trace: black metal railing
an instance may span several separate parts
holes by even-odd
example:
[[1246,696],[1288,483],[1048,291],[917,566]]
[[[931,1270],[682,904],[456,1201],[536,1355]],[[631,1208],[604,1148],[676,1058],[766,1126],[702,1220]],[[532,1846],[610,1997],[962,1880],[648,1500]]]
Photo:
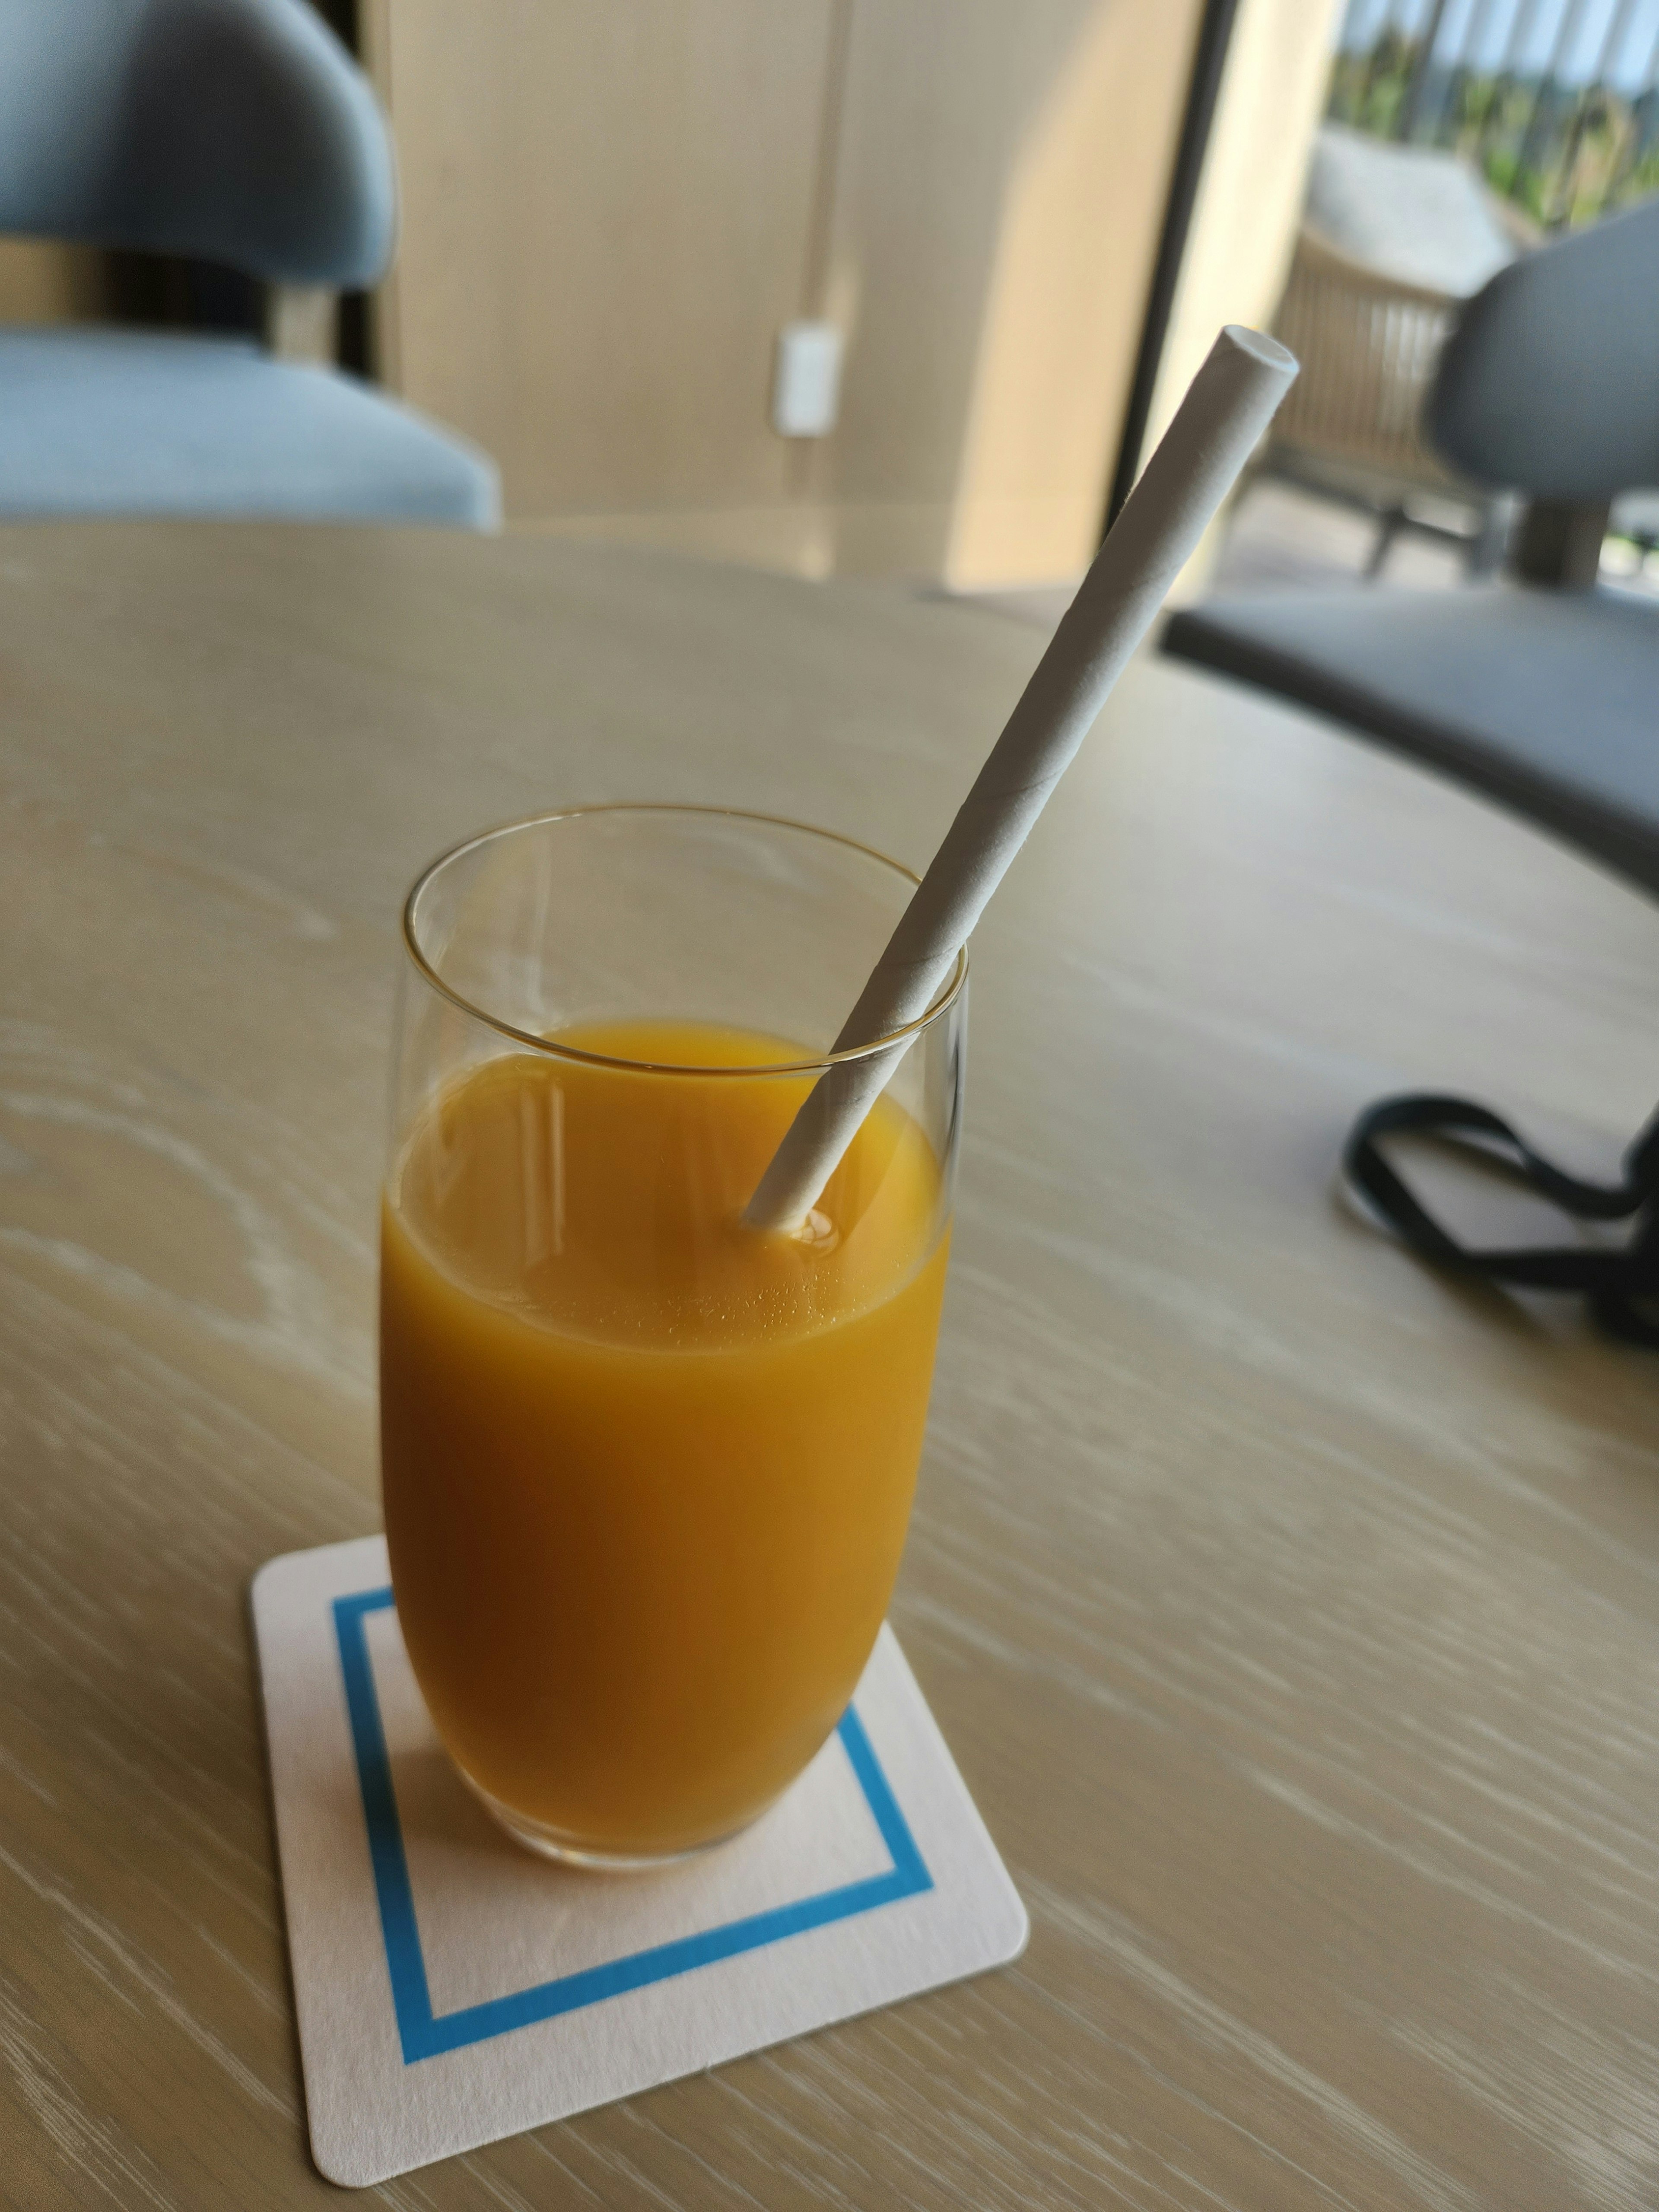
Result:
[[1492,187],[1549,229],[1579,223],[1659,191],[1659,0],[1349,0],[1331,77],[1328,117],[1376,136],[1455,149],[1476,163]]

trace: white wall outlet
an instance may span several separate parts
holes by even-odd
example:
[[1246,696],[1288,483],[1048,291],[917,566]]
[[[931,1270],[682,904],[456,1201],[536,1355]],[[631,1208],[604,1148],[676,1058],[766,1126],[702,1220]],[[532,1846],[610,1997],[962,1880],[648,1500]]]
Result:
[[772,426],[781,435],[796,439],[827,436],[836,426],[843,348],[842,332],[828,322],[801,320],[785,325],[777,339],[772,404]]

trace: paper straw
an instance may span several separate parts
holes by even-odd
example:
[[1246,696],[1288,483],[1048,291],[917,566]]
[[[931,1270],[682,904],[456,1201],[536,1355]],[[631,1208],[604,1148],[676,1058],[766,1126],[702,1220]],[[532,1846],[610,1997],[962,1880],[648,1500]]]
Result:
[[[942,987],[983,909],[1164,600],[1267,425],[1298,369],[1295,358],[1271,338],[1244,328],[1224,328],[1108,536],[839,1035],[834,1050],[854,1050],[921,1018]],[[903,1039],[890,1048],[826,1071],[802,1105],[744,1211],[750,1226],[779,1231],[799,1227],[909,1042]]]

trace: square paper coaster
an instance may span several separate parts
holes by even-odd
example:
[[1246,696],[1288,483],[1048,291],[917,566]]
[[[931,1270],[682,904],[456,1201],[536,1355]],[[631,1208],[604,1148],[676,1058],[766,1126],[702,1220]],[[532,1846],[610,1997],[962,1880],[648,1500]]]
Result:
[[452,1770],[428,1721],[398,1630],[383,1538],[374,1537],[273,1559],[254,1578],[252,1601],[266,1711],[277,1832],[313,2152],[328,2179],[360,2186],[562,2118],[1013,1959],[1027,1940],[1027,1917],[890,1629],[884,1628],[847,1716],[805,1775],[752,1830],[704,1856],[655,1874],[577,1873],[538,1859],[502,1836]]

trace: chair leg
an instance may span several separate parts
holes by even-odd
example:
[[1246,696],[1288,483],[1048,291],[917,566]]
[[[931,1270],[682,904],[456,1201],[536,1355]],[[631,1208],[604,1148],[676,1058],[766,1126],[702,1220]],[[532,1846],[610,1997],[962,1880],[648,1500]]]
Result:
[[1377,533],[1364,572],[1365,580],[1374,581],[1380,576],[1394,542],[1405,525],[1407,518],[1403,506],[1395,506],[1384,513],[1378,520]]
[[1524,510],[1514,550],[1514,571],[1522,581],[1571,588],[1593,588],[1597,577],[1601,544],[1608,525],[1609,502],[1577,502],[1535,499]]
[[1481,510],[1478,529],[1468,540],[1466,554],[1466,573],[1472,580],[1491,576],[1500,571],[1508,547],[1514,519],[1512,501],[1505,495],[1487,502]]

